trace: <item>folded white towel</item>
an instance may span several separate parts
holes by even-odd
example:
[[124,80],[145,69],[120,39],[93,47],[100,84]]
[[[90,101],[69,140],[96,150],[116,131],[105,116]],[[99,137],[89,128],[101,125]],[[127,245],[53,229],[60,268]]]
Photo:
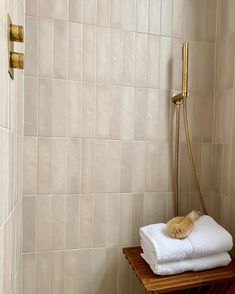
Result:
[[141,237],[147,245],[149,250],[153,252],[154,256],[156,256],[156,260],[157,264],[172,261],[176,261],[191,258],[203,257],[204,256],[213,255],[231,250],[233,246],[232,236],[222,227],[213,220],[210,216],[204,215],[199,218],[194,224],[193,232],[186,238],[182,240],[170,238],[166,231],[166,224],[161,223],[159,224],[154,224],[143,227],[140,230],[140,235]]
[[191,259],[191,258],[180,261],[171,262],[158,264],[154,264],[151,259],[147,252],[145,252],[141,254],[142,258],[149,264],[153,272],[158,275],[170,275],[182,273],[186,271],[198,271],[211,269],[217,267],[226,266],[231,262],[231,258],[229,254],[227,252],[225,253],[221,253],[204,257],[197,258]]

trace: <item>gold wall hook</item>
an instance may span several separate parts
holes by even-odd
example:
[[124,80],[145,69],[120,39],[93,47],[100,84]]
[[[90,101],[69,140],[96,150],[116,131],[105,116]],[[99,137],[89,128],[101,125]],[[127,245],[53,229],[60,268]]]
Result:
[[9,27],[10,33],[10,41],[17,42],[23,42],[24,40],[24,31],[23,26],[18,25],[10,24],[10,29]]
[[14,51],[14,42],[23,42],[24,40],[24,31],[23,26],[19,26],[12,23],[10,16],[8,15],[7,19],[8,21],[8,68],[8,72],[12,79],[14,79],[14,69],[21,69],[21,71],[24,67],[24,55],[23,53],[19,53]]

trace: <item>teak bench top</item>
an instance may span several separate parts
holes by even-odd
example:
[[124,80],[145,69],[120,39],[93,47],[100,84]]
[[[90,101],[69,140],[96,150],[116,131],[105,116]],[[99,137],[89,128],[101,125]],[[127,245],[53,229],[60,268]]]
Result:
[[218,283],[235,282],[235,259],[226,267],[222,267],[210,270],[203,271],[197,272],[186,272],[186,273],[169,276],[158,276],[154,274],[146,262],[142,258],[140,254],[142,251],[141,247],[135,247],[123,248],[123,252],[139,280],[145,289],[149,293],[169,293],[175,291],[188,289],[196,287],[201,287],[207,285],[212,285]]

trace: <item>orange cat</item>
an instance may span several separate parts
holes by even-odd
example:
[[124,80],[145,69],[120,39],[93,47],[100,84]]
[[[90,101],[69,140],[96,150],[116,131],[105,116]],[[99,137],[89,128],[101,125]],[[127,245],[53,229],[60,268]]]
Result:
[[170,237],[177,239],[183,239],[185,238],[192,232],[194,224],[193,223],[200,217],[201,213],[202,212],[191,211],[193,212],[189,213],[186,217],[175,217],[169,221],[166,225],[167,225],[167,233],[168,233]]

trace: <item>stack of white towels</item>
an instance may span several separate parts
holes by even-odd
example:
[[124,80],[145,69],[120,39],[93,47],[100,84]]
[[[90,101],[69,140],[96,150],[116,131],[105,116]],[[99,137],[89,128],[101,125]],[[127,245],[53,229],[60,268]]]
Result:
[[166,224],[162,223],[149,225],[141,228],[140,230],[142,253],[142,257],[149,265],[154,273],[158,275],[171,275],[181,273],[187,271],[197,271],[211,269],[217,267],[229,265],[231,258],[227,251],[231,250],[233,246],[232,236],[212,218],[210,216],[204,215],[199,218],[194,224],[193,232],[186,238],[182,240],[172,238],[168,236],[166,229]]

